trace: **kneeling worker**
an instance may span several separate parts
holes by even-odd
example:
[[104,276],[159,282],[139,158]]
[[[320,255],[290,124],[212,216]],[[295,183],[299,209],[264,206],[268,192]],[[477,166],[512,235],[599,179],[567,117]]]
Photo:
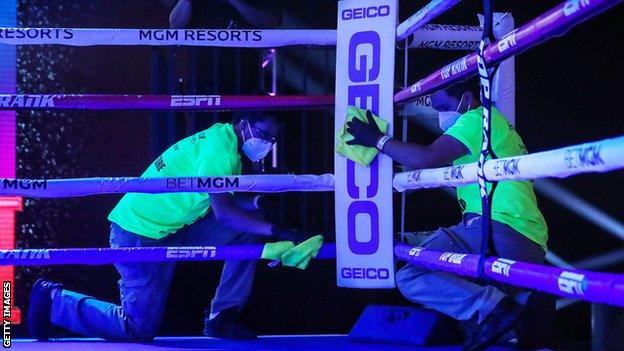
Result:
[[[465,350],[480,350],[494,343],[516,325],[524,309],[513,299],[520,289],[509,289],[482,282],[476,282],[451,273],[430,270],[414,265],[406,265],[397,274],[397,284],[403,295],[411,301],[436,310],[461,321],[471,321],[474,326],[466,332]],[[347,131],[355,137],[348,143],[378,148],[383,153],[411,169],[421,169],[441,167],[449,164],[460,165],[476,162],[480,154],[482,137],[482,109],[479,105],[477,83],[467,81],[434,93],[431,98],[432,107],[439,112],[439,124],[444,133],[430,145],[415,144],[387,138],[378,128],[369,112],[369,124],[356,119],[347,124]],[[547,226],[538,206],[531,181],[500,181],[495,190],[492,202],[492,255],[525,262],[542,263],[546,254]],[[462,221],[454,226],[437,230],[421,243],[408,243],[443,252],[480,253],[482,234],[481,204],[478,183],[457,187],[457,196],[463,215]],[[500,158],[527,154],[526,149],[520,136],[496,108],[492,108],[492,148],[495,155]]]

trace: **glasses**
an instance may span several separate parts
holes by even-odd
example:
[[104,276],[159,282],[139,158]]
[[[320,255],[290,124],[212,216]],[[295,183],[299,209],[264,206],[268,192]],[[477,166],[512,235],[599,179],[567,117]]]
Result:
[[268,132],[262,130],[254,126],[253,128],[258,137],[262,139],[271,143],[271,144],[275,144],[277,141],[277,137],[273,136]]

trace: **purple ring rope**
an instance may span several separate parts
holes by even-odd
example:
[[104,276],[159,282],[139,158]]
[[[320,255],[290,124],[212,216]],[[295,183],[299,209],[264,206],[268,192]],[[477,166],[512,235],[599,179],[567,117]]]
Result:
[[[73,248],[0,250],[0,266],[13,265],[19,266],[34,265],[49,265],[72,264],[99,265],[117,263],[152,262],[199,261],[226,260],[260,260],[264,244],[257,245],[225,246],[218,247],[210,246],[182,247],[128,247],[106,248]],[[315,259],[335,259],[335,243],[326,243],[321,248]]]
[[[510,260],[496,257],[488,257],[484,263],[484,275],[493,280],[521,287],[539,290],[561,296],[620,306],[624,306],[624,275],[559,268]],[[466,276],[478,277],[479,255],[436,251],[420,247],[411,247],[404,244],[400,244],[394,247],[396,256],[410,263],[433,270],[441,270]]]
[[[566,1],[528,23],[522,26],[485,48],[484,56],[489,66],[499,63],[506,59],[542,42],[549,38],[559,35],[576,25],[620,3],[624,0],[594,0],[590,1]],[[477,72],[477,53],[472,53],[438,70],[409,87],[402,90],[394,96],[395,103],[405,103],[439,89],[460,81]]]
[[274,109],[282,110],[287,109],[323,109],[334,108],[334,96],[328,95],[303,95],[281,96],[249,95],[129,95],[67,94],[0,94],[0,110],[153,110],[184,111],[216,111],[239,110]]

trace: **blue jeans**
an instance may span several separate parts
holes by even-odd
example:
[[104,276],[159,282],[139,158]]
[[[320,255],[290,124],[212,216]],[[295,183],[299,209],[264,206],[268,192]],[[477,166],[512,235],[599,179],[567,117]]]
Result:
[[[120,263],[114,264],[121,277],[119,283],[121,306],[71,291],[63,289],[60,294],[56,294],[53,300],[51,318],[52,323],[77,333],[112,340],[143,341],[151,340],[158,333],[176,263],[172,262],[146,262],[142,263]],[[110,229],[110,247],[190,246],[216,246],[254,244],[262,241],[260,236],[239,233],[216,220],[213,214],[209,213],[205,217],[167,237],[157,240],[126,231],[113,222]],[[219,285],[211,305],[211,311],[215,313],[234,306],[243,307],[250,296],[256,260],[233,260],[225,262]]]
[[[430,270],[414,265],[408,264],[397,272],[396,278],[399,289],[404,296],[411,301],[436,310],[458,320],[466,321],[476,317],[479,322],[492,311],[501,299],[507,295],[514,297],[520,293],[521,289],[498,284],[481,282],[451,273]],[[481,235],[482,221],[480,216],[472,214],[466,214],[460,224],[447,228],[440,228],[420,243],[413,243],[408,240],[408,244],[416,245],[439,251],[478,254],[481,248]],[[493,220],[491,243],[500,257],[527,262],[542,263],[546,253],[540,246],[509,226]]]

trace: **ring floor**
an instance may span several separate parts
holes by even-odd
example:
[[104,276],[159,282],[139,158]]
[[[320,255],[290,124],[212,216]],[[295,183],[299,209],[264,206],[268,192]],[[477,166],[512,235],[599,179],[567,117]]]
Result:
[[[87,338],[76,338],[58,339],[52,342],[38,342],[31,339],[13,339],[11,349],[27,351],[41,350],[52,351],[81,351],[85,350],[94,351],[158,351],[203,350],[261,350],[265,351],[310,350],[336,351],[341,350],[365,351],[409,350],[444,351],[461,351],[461,346],[427,347],[416,347],[366,343],[358,343],[350,341],[346,335],[295,335],[277,336],[262,336],[253,341],[236,341],[203,337],[159,337],[149,343],[138,343],[108,342],[101,339]],[[498,347],[490,347],[488,351],[500,351],[517,350],[512,348]]]

